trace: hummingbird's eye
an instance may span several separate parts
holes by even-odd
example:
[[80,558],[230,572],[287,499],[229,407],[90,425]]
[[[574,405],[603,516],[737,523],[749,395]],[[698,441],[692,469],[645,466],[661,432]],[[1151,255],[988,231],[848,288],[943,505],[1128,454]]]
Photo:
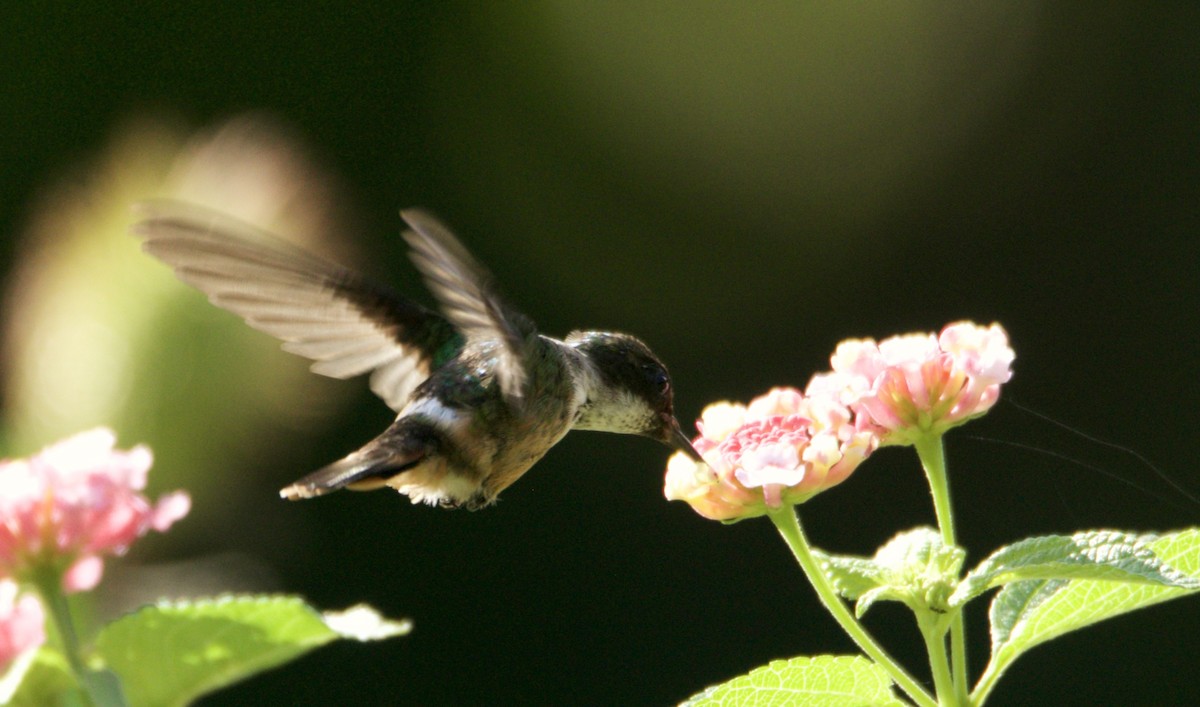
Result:
[[670,380],[668,375],[663,371],[658,371],[654,376],[653,380],[655,388],[661,393],[665,394],[670,388]]

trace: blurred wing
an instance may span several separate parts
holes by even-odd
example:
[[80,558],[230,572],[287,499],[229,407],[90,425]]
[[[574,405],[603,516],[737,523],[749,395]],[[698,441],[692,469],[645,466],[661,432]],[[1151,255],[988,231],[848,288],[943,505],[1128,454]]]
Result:
[[205,293],[213,303],[242,317],[250,326],[285,341],[282,349],[313,359],[312,372],[343,379],[371,371],[370,388],[395,410],[400,411],[415,388],[437,367],[457,353],[463,341],[451,324],[438,314],[352,272],[287,245],[249,225],[212,211],[177,202],[162,201],[139,204],[141,219],[132,229],[143,241],[143,249],[173,268],[180,279]]
[[410,209],[400,214],[413,230],[403,234],[412,249],[411,258],[425,278],[428,286],[439,302],[444,316],[470,341],[497,341],[500,345],[500,353],[495,371],[502,391],[509,402],[518,405],[523,396],[527,375],[525,367],[526,351],[530,340],[536,336],[536,328],[528,318],[508,306],[495,291],[490,274],[475,261],[463,245],[433,216],[423,211]]

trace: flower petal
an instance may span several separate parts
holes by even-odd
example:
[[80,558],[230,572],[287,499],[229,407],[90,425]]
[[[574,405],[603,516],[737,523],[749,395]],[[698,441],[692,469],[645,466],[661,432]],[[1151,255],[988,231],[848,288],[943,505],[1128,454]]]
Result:
[[37,648],[45,642],[45,620],[43,608],[35,595],[30,594],[20,595],[18,583],[4,578],[0,583],[0,673],[4,672],[9,665],[21,654]]
[[165,532],[173,524],[187,515],[191,508],[191,498],[185,491],[176,491],[161,496],[156,504],[152,514],[150,524],[153,529],[159,532]]
[[81,591],[89,591],[97,586],[103,574],[103,561],[99,556],[91,555],[80,558],[67,570],[63,577],[63,589],[69,593]]

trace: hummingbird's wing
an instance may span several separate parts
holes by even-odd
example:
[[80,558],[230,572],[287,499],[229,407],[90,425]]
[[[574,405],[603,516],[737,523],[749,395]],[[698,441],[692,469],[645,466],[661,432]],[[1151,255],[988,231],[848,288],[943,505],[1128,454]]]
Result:
[[436,368],[460,351],[464,340],[451,323],[437,313],[355,273],[294,248],[245,223],[204,208],[174,201],[155,201],[137,205],[142,218],[131,230],[143,240],[143,249],[173,268],[179,278],[206,294],[211,302],[242,317],[251,326],[285,341],[283,349],[315,360],[311,371],[343,380],[373,370],[369,385],[396,412],[406,404],[413,390]]
[[497,341],[501,346],[495,372],[501,390],[510,404],[519,405],[525,393],[527,349],[538,334],[532,321],[508,305],[496,292],[490,273],[473,259],[467,250],[440,221],[428,213],[417,209],[407,209],[400,214],[413,230],[403,234],[412,249],[411,256],[414,263],[424,276],[429,288],[439,302],[444,316],[470,341]]

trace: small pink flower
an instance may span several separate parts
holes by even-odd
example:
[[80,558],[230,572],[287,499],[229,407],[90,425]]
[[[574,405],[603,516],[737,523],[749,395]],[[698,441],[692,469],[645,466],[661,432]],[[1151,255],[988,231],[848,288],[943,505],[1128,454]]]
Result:
[[134,541],[152,529],[162,532],[190,511],[190,498],[180,491],[164,495],[153,505],[142,493],[153,457],[144,445],[128,451],[114,450],[115,437],[111,431],[101,428],[78,434],[48,447],[29,459],[0,462],[0,575],[19,576],[35,566],[53,565],[64,570],[64,588],[68,591],[90,590],[100,579],[103,568],[102,555],[122,555]]
[[793,388],[777,388],[743,406],[724,402],[708,406],[697,425],[701,433],[694,444],[706,462],[695,462],[682,453],[674,455],[668,463],[664,492],[668,500],[684,500],[700,514],[714,520],[731,521],[762,515],[783,505],[800,503],[844,480],[878,444],[872,432],[853,429],[850,411],[830,399],[809,399]]
[[949,353],[968,374],[989,385],[1007,382],[1012,377],[1011,366],[1016,356],[1008,343],[1007,334],[999,324],[993,324],[985,329],[968,322],[960,322],[946,327],[939,336],[939,346],[942,351]]
[[798,486],[805,478],[805,469],[801,463],[801,451],[811,439],[808,427],[810,420],[799,415],[775,416],[749,421],[723,442],[719,448],[722,459],[733,471],[734,478],[745,488],[762,488],[767,505],[776,509],[782,505],[781,496],[783,487]]
[[747,410],[744,405],[726,402],[718,402],[706,407],[696,425],[700,435],[693,443],[694,448],[703,455],[716,446],[731,434],[741,427],[747,416]]
[[37,648],[45,642],[45,618],[41,604],[35,596],[28,594],[18,597],[19,589],[17,583],[3,578],[0,582],[0,673],[5,672],[13,660],[26,651]]
[[731,521],[762,514],[763,497],[761,493],[756,493],[733,483],[726,483],[710,465],[696,462],[680,451],[669,459],[665,479],[664,494],[668,500],[679,500],[687,502],[697,513],[712,520]]
[[1012,378],[1011,365],[1015,357],[1004,331],[997,323],[985,328],[969,322],[960,322],[946,327],[940,334],[910,334],[888,338],[877,344],[870,339],[842,341],[831,359],[833,372],[813,376],[805,393],[813,397],[832,397],[855,412],[854,428],[861,430],[877,428],[883,444],[910,444],[921,435],[938,434],[985,413],[999,399],[1000,385]]
[[788,415],[797,413],[802,410],[804,397],[800,391],[789,387],[776,387],[751,401],[747,407],[747,418],[756,419],[779,415]]

